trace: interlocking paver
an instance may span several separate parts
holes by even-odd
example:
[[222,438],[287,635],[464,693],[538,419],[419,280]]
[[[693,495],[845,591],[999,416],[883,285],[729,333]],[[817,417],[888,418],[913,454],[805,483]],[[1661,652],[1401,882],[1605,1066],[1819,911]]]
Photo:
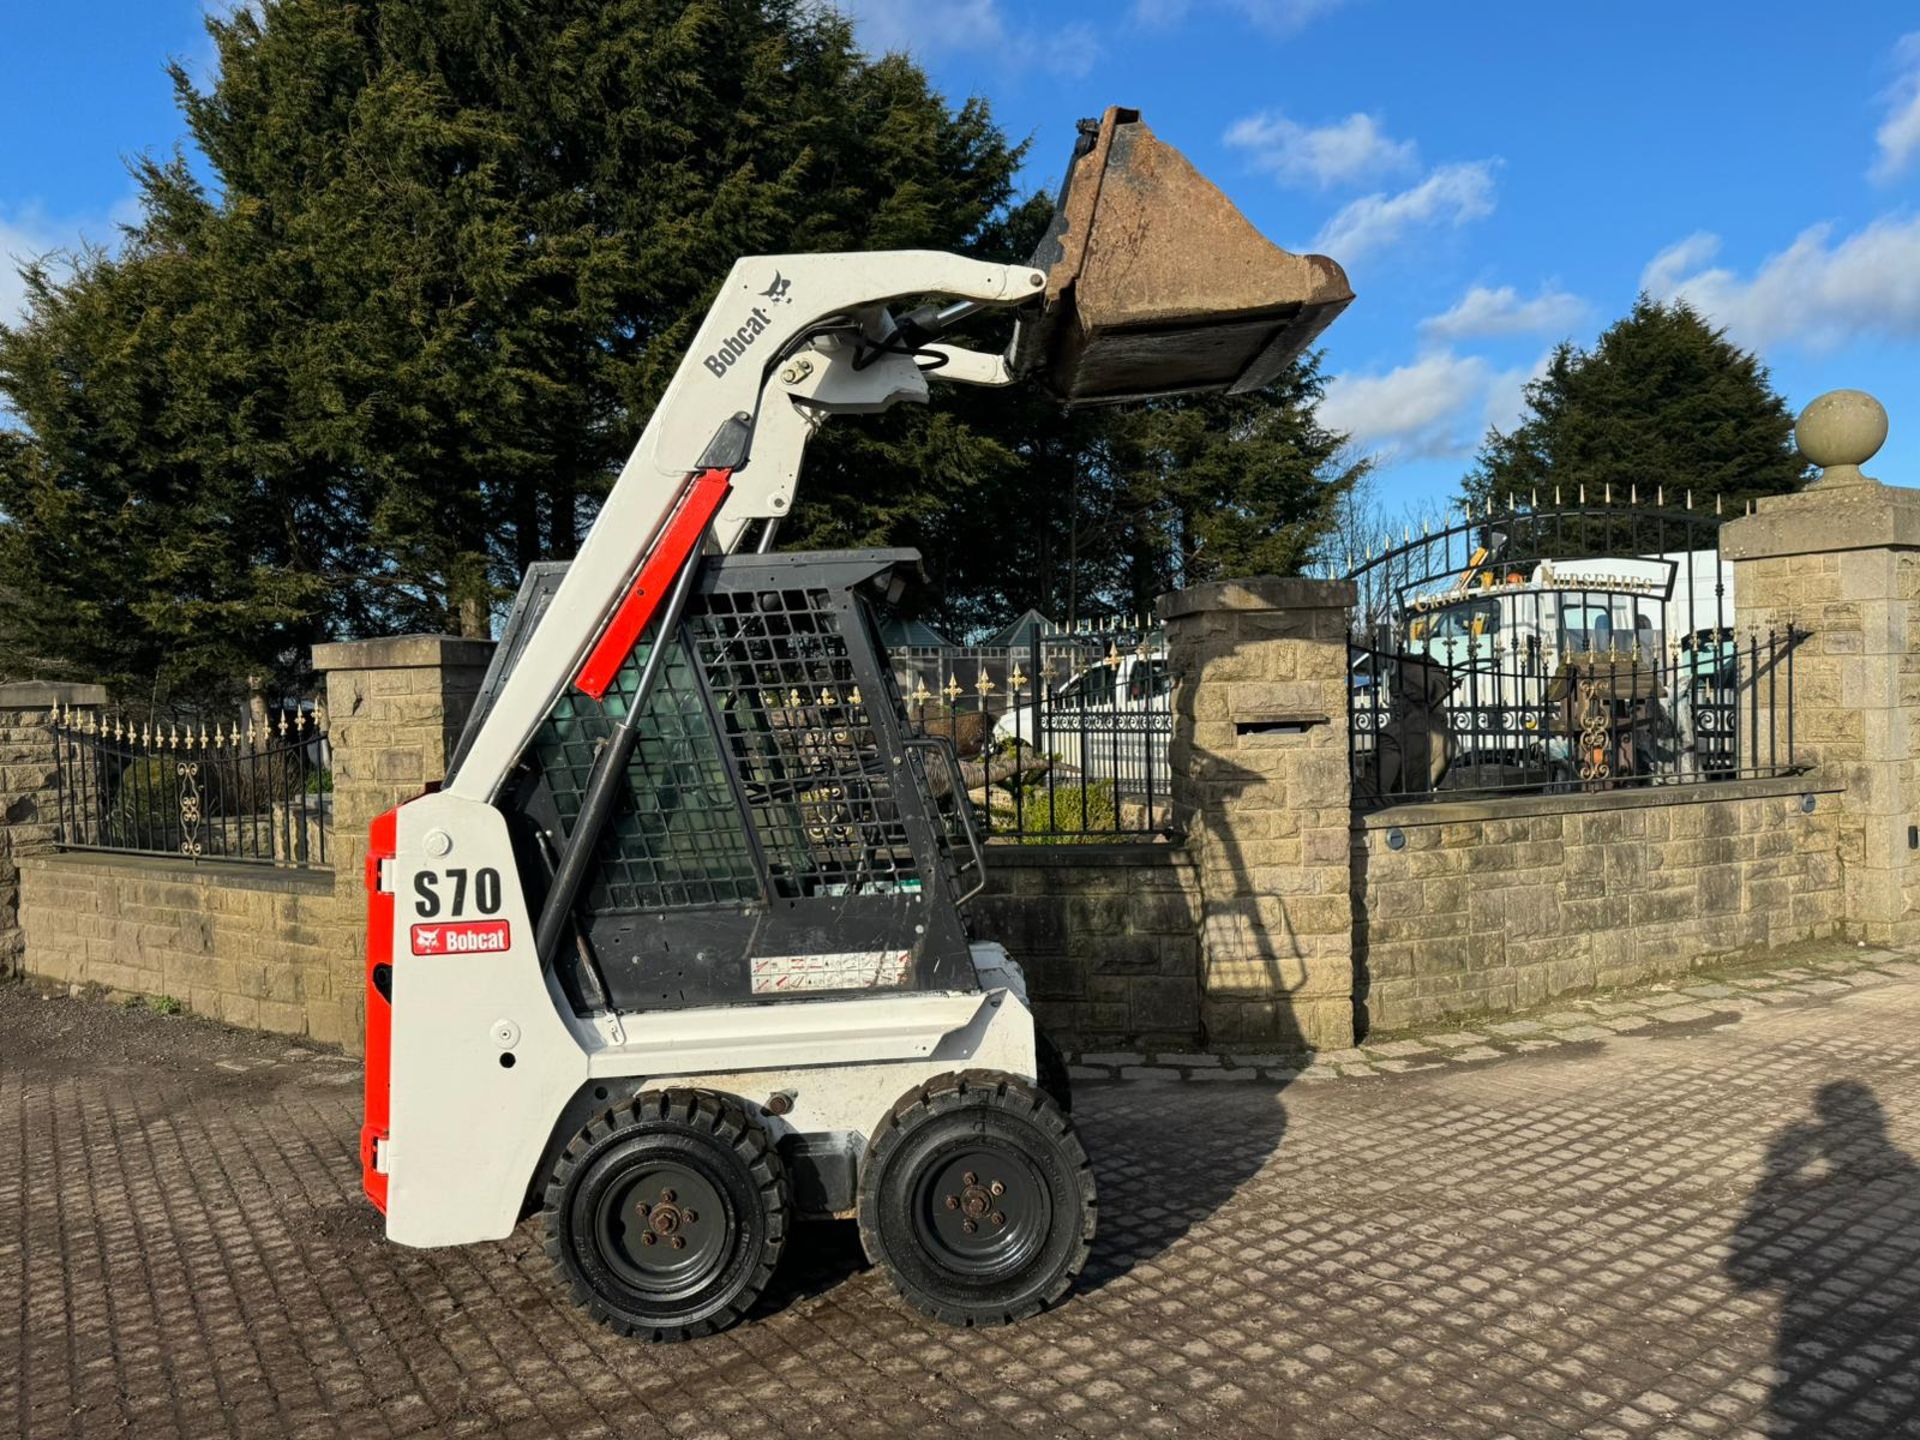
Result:
[[33,1436],[519,1435],[765,1437],[1307,1436],[1920,1436],[1920,977],[1910,969],[1885,986],[1730,1015],[1722,1028],[1665,1027],[1595,1047],[1519,1039],[1478,1066],[1389,1059],[1371,1083],[1240,1082],[1082,1085],[1075,1114],[1100,1177],[1101,1236],[1079,1290],[1059,1309],[1013,1329],[958,1333],[917,1319],[863,1263],[850,1225],[801,1226],[771,1294],[749,1324],[693,1345],[654,1350],[589,1324],[558,1295],[531,1222],[503,1243],[429,1252],[390,1246],[356,1191],[357,1066],[247,1034],[0,988],[0,1433]]

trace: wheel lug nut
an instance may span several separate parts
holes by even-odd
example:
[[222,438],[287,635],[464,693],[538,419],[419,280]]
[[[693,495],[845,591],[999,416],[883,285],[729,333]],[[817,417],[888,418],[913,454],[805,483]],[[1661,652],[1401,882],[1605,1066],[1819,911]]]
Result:
[[1002,1227],[1007,1223],[1006,1218],[1003,1212],[995,1211],[990,1218],[996,1227]]
[[977,1175],[971,1171],[963,1173],[962,1180],[964,1185],[972,1186],[977,1184]]
[[962,1221],[962,1228],[965,1233],[971,1234],[977,1231],[977,1223],[971,1219],[967,1219]]
[[1004,1194],[1006,1188],[1002,1181],[996,1180],[988,1186],[990,1192],[993,1196],[998,1197]]
[[675,1191],[669,1188],[662,1191],[661,1199],[663,1203],[671,1204],[675,1201],[676,1197]]
[[697,1219],[697,1212],[691,1209],[687,1209],[683,1211],[683,1219],[685,1223],[690,1224],[694,1223]]
[[676,1235],[671,1242],[673,1248],[677,1250],[685,1248],[686,1242],[684,1237]]
[[950,1210],[957,1210],[961,1203],[959,1197],[955,1195],[948,1195],[945,1199],[944,1203],[946,1208]]
[[652,1231],[643,1232],[642,1241],[643,1245],[650,1246],[656,1244],[656,1236]]

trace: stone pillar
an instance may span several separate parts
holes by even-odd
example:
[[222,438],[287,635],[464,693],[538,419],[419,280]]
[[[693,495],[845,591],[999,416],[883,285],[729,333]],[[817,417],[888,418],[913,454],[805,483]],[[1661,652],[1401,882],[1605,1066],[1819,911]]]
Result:
[[19,917],[20,892],[19,861],[23,856],[54,847],[58,827],[58,785],[50,718],[54,707],[97,710],[106,703],[106,690],[98,685],[61,682],[13,682],[0,684],[0,978],[21,974],[24,940]]
[[1349,758],[1346,718],[1348,613],[1357,596],[1353,582],[1263,577],[1201,585],[1160,599],[1176,688],[1171,759],[1173,804],[1198,868],[1202,911],[1201,1006],[1206,1043],[1212,1048],[1248,1052],[1348,1048],[1354,1043]]
[[[1920,857],[1908,830],[1920,816],[1920,564],[1920,491],[1883,485],[1861,471],[1887,435],[1886,411],[1861,391],[1835,391],[1814,400],[1795,427],[1801,452],[1825,473],[1802,492],[1759,500],[1753,514],[1725,525],[1721,553],[1734,564],[1736,621],[1741,638],[1797,626],[1811,635],[1793,654],[1793,746],[1794,760],[1845,786],[1836,803],[1837,850],[1843,875],[1842,922],[1847,934],[1876,944],[1905,945],[1920,941]],[[1777,696],[1772,731],[1785,736],[1786,686],[1771,692],[1763,684],[1758,691],[1763,736],[1767,731],[1769,695]],[[1742,729],[1752,697],[1742,695]]]
[[413,635],[318,645],[313,652],[313,667],[324,675],[334,788],[330,854],[337,881],[329,948],[334,958],[329,996],[308,996],[309,1030],[316,1039],[340,1044],[358,1054],[364,1037],[364,863],[371,820],[443,778],[493,652],[493,642],[438,635]]

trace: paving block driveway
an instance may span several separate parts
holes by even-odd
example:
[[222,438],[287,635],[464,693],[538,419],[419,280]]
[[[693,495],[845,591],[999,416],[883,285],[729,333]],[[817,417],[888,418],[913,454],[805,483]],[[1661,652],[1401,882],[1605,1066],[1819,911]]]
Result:
[[[530,1225],[504,1243],[433,1253],[388,1246],[356,1192],[357,1069],[348,1062],[202,1024],[0,987],[0,1428],[29,1436],[511,1435],[834,1436],[948,1435],[1647,1436],[1920,1434],[1920,1007],[1920,977],[1855,974],[1839,994],[1730,1000],[1693,1024],[1430,1071],[1278,1086],[1267,1080],[1112,1083],[1082,1089],[1079,1116],[1100,1177],[1101,1238],[1080,1289],[1060,1310],[1015,1328],[966,1334],[921,1321],[896,1301],[843,1225],[802,1227],[763,1313],[727,1335],[670,1349],[624,1342],[584,1321],[558,1295]],[[448,1116],[485,1144],[485,1116]]]

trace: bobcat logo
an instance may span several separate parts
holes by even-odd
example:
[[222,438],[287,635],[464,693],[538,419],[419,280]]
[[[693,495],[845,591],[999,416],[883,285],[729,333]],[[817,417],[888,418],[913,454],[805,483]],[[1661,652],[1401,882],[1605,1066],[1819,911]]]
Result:
[[416,927],[414,933],[415,946],[425,952],[430,952],[437,948],[440,931],[436,928]]
[[759,293],[764,298],[775,304],[791,303],[790,290],[792,283],[776,271],[773,281],[765,291]]

